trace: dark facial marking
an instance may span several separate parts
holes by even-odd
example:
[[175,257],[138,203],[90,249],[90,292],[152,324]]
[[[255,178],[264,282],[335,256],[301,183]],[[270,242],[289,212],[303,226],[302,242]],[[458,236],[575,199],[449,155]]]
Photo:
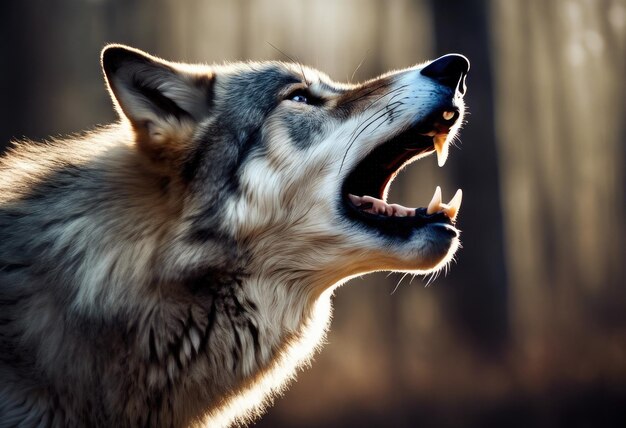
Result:
[[281,100],[279,95],[286,86],[301,82],[301,78],[290,71],[278,66],[229,77],[226,99],[220,100],[221,112],[224,117],[224,124],[237,130],[255,128],[260,127],[267,115],[278,105]]
[[[216,99],[212,94],[212,118],[214,125],[208,128],[184,163],[181,175],[188,182],[192,182],[200,170],[205,171],[197,178],[204,183],[210,182],[215,184],[215,188],[236,187],[238,170],[249,155],[262,142],[257,134],[269,113],[282,101],[279,95],[287,86],[300,82],[299,76],[279,65],[272,66],[225,77],[227,83],[222,97]],[[217,73],[208,87],[213,95],[215,84],[221,77]]]
[[296,114],[285,114],[282,119],[285,125],[288,129],[290,138],[296,147],[300,149],[305,149],[315,142],[319,141],[320,134],[322,134],[326,117],[326,112],[312,105],[311,107]]

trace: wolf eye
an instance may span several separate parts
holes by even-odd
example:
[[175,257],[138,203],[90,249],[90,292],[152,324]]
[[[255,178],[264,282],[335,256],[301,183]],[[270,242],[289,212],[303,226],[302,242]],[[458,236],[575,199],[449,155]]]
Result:
[[319,106],[323,104],[323,100],[319,97],[316,96],[310,92],[306,89],[302,88],[298,88],[287,95],[284,99],[294,102],[301,103],[314,106]]
[[291,96],[291,101],[302,103],[308,103],[308,99],[307,98],[304,94],[300,93],[296,93]]

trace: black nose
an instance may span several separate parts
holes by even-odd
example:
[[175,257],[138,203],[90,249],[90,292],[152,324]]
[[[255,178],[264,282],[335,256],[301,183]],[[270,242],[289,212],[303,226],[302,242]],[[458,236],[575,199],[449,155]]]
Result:
[[463,95],[466,89],[465,79],[471,64],[465,56],[458,54],[448,54],[433,61],[420,71],[422,75],[435,79],[441,84],[448,87],[459,91]]

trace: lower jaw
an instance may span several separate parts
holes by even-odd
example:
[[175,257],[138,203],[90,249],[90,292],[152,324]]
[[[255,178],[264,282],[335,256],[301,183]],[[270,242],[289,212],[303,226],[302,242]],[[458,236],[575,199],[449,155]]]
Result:
[[442,269],[452,260],[460,245],[459,233],[456,229],[449,225],[436,223],[427,226],[430,230],[430,234],[437,234],[429,238],[426,244],[418,247],[412,253],[414,257],[408,259],[406,265],[397,267],[393,270],[406,271],[421,274],[427,274]]
[[431,243],[426,246],[417,246],[414,248],[398,248],[395,251],[387,246],[380,248],[380,252],[385,252],[378,257],[374,256],[368,268],[360,273],[379,271],[387,271],[406,272],[420,275],[432,273],[442,269],[451,262],[459,246],[459,239],[455,236],[448,235],[448,237],[435,243]]

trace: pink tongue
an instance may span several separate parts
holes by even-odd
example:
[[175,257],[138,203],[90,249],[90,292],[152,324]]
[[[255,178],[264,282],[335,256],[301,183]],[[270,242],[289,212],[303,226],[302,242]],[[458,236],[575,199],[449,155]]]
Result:
[[362,211],[375,214],[400,217],[415,216],[415,208],[409,208],[396,204],[388,204],[382,200],[369,196],[363,196],[361,197],[350,194],[348,196],[351,202],[357,207],[363,207]]

